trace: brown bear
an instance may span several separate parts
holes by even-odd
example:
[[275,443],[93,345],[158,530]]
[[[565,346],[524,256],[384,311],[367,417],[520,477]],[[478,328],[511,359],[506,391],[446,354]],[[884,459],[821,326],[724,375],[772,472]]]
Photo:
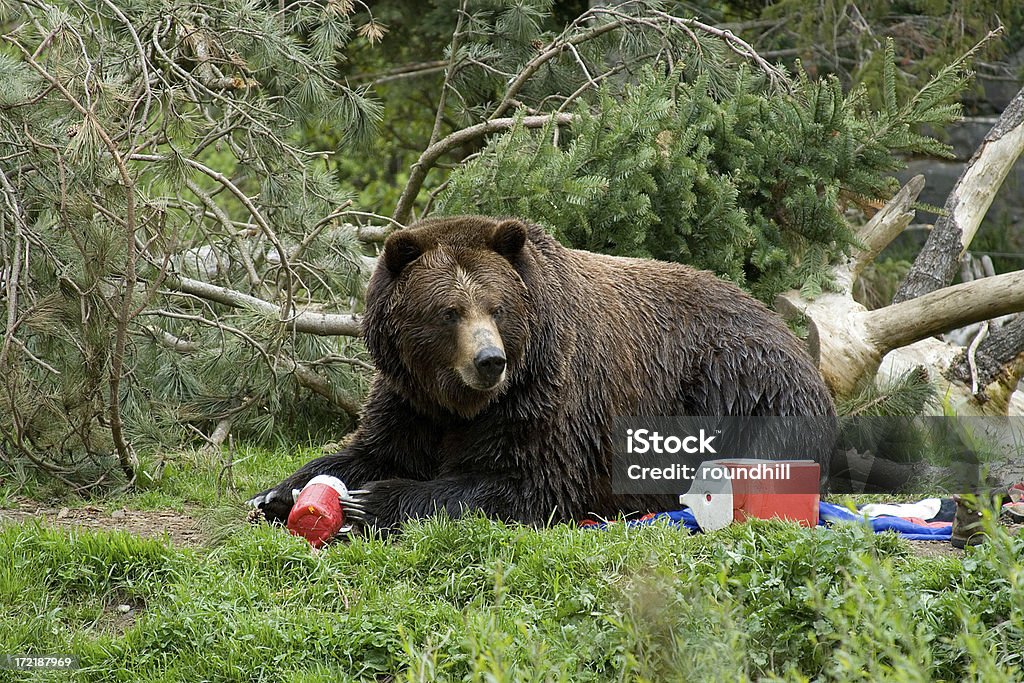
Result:
[[538,226],[511,219],[468,216],[426,220],[390,235],[367,290],[364,337],[378,371],[356,432],[344,451],[311,461],[287,479],[250,500],[272,521],[284,521],[292,505],[293,493],[318,473],[337,476],[351,489],[365,489],[359,497],[367,525],[384,530],[443,509],[454,517],[471,510],[506,520],[533,523],[679,508],[678,495],[616,496],[611,487],[612,423],[616,416],[699,415],[835,415],[832,400],[813,362],[786,325],[760,302],[711,273],[672,263],[608,256],[565,248]]

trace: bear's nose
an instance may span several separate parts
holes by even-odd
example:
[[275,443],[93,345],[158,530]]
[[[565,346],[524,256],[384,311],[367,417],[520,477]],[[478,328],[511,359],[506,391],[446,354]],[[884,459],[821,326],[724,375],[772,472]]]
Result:
[[496,382],[504,370],[506,365],[506,358],[504,353],[500,348],[493,346],[488,346],[481,350],[476,356],[474,360],[474,364],[481,378],[491,383]]

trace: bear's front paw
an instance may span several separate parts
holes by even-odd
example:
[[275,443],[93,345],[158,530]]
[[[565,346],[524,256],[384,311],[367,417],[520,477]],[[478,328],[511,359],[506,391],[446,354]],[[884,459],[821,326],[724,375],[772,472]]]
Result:
[[370,533],[377,537],[382,538],[386,537],[392,529],[381,525],[381,519],[377,512],[378,506],[375,502],[375,483],[365,484],[366,488],[355,490],[347,490],[339,498],[344,516],[345,524],[351,527],[350,535],[359,535]]
[[285,524],[293,506],[295,497],[299,489],[293,489],[286,481],[286,483],[262,492],[247,501],[246,504],[252,508],[248,516],[249,521],[255,522],[264,521],[274,524]]

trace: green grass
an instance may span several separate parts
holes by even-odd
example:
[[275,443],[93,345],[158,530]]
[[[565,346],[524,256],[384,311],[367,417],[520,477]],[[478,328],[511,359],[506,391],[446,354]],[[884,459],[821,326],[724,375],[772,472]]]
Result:
[[[865,680],[1020,680],[1024,635],[1024,542],[995,529],[990,542],[961,557],[920,558],[893,535],[874,535],[857,526],[809,530],[779,522],[752,522],[707,535],[693,535],[663,526],[585,530],[563,525],[537,531],[476,518],[454,521],[441,518],[411,525],[398,540],[358,539],[318,552],[278,529],[244,526],[239,494],[216,494],[218,458],[195,453],[179,456],[153,489],[111,499],[110,506],[179,507],[223,521],[222,530],[206,547],[184,548],[123,533],[56,530],[34,524],[0,527],[0,654],[75,654],[83,667],[73,674],[0,671],[0,680],[141,681],[220,681],[475,680],[484,681]],[[246,494],[311,455],[256,452],[235,465],[235,483]],[[127,618],[116,611],[121,603],[134,606]]]

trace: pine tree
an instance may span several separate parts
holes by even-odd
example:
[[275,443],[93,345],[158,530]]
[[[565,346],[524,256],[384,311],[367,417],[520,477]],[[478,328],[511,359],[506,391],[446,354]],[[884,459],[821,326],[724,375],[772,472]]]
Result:
[[194,443],[198,433],[219,441],[229,430],[244,439],[308,436],[310,429],[343,430],[355,416],[366,380],[364,351],[350,337],[302,335],[300,311],[355,312],[366,269],[353,226],[345,224],[351,199],[325,165],[327,151],[303,146],[303,135],[324,126],[343,131],[351,148],[372,136],[380,108],[366,93],[341,84],[336,65],[360,28],[351,2],[298,3],[283,12],[268,4],[239,0],[195,4],[142,0],[128,3],[82,2],[0,4],[0,161],[4,339],[0,359],[5,381],[0,397],[0,447],[11,466],[32,462],[65,479],[96,481],[117,462],[130,478],[136,474],[137,453]]

